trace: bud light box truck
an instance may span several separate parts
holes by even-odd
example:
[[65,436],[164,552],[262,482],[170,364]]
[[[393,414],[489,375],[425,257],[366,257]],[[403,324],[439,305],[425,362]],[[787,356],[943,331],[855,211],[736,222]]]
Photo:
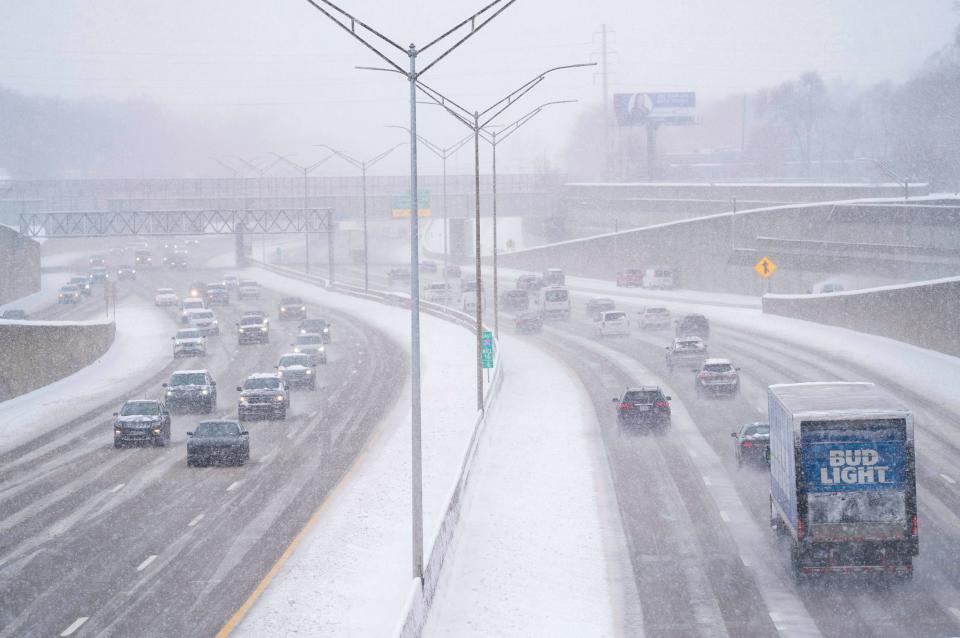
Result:
[[918,537],[913,414],[909,409],[871,383],[826,382],[777,385],[768,387],[768,413],[770,428],[771,524],[779,533],[791,536],[791,570],[796,580],[808,574],[885,572],[908,578],[912,577],[912,561],[919,551]]

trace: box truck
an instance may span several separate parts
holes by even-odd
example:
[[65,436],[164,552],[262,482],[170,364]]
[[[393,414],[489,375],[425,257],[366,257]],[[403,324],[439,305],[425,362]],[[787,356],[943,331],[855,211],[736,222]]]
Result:
[[871,383],[824,382],[776,385],[768,387],[768,414],[770,427],[771,525],[778,532],[791,537],[791,570],[795,579],[812,574],[863,572],[887,572],[908,578],[912,576],[912,559],[919,553],[913,416],[909,408]]

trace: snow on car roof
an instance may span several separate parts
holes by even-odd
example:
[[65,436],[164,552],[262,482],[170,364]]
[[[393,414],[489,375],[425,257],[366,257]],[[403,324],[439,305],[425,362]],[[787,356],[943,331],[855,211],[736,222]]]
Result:
[[205,369],[199,369],[195,370],[178,370],[173,372],[172,375],[183,374],[207,374],[209,370]]
[[729,359],[723,358],[709,358],[704,360],[703,365],[719,365],[724,364],[729,365],[733,365]]
[[261,379],[274,378],[279,379],[279,375],[276,373],[256,373],[248,375],[247,379]]

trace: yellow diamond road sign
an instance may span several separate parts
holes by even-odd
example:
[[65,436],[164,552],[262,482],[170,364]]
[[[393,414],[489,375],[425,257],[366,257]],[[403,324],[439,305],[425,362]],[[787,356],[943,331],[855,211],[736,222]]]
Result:
[[776,264],[768,257],[765,256],[755,264],[754,268],[762,278],[767,279],[774,274],[777,268]]

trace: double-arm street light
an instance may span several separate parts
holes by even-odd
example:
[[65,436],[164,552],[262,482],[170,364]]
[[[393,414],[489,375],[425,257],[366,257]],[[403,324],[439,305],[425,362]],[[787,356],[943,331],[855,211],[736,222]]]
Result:
[[[446,283],[449,257],[448,236],[447,178],[447,160],[474,137],[471,133],[452,145],[445,148],[435,144],[418,134],[416,139],[432,153],[441,159],[442,165],[442,184],[443,228],[443,247],[444,257],[443,268],[444,280]],[[409,134],[411,129],[398,125],[387,125],[388,128],[395,128],[404,130]]]
[[[411,378],[412,538],[412,568],[414,578],[423,579],[423,518],[422,495],[421,419],[420,332],[419,319],[419,268],[417,174],[416,92],[418,79],[517,0],[494,0],[475,13],[419,48],[414,44],[404,47],[338,7],[329,0],[305,0],[397,72],[405,76],[409,84],[410,142],[410,189],[411,203],[410,238]],[[449,43],[418,71],[416,58],[444,42]],[[406,69],[376,46],[387,47],[387,51],[406,57]]]
[[323,144],[316,145],[333,153],[330,157],[337,156],[361,170],[362,184],[362,215],[363,237],[364,269],[364,291],[369,290],[368,264],[368,232],[367,209],[367,193],[366,184],[367,170],[390,154],[394,150],[408,143],[404,142],[393,146],[370,159],[365,161],[359,160],[343,152]]
[[475,180],[475,248],[476,310],[476,357],[477,399],[478,409],[482,409],[483,403],[482,332],[482,295],[480,204],[480,184],[479,143],[481,131],[492,124],[494,120],[524,95],[543,81],[547,75],[555,71],[596,65],[596,63],[582,63],[554,67],[544,71],[481,111],[476,110],[472,112],[420,81],[416,81],[416,87],[435,104],[441,107],[472,131],[474,142]]
[[578,100],[564,100],[547,102],[537,107],[515,121],[503,127],[492,128],[488,130],[484,130],[481,135],[491,146],[492,152],[492,219],[493,241],[493,292],[494,314],[494,328],[495,336],[499,338],[498,272],[497,216],[497,180],[496,153],[497,145],[505,140],[517,130],[547,107],[553,105],[574,103]]
[[[282,156],[275,153],[270,153],[278,159],[273,163],[282,162],[303,173],[303,208],[305,211],[308,207],[308,174],[332,158],[333,154],[309,165],[302,165],[289,159],[290,156]],[[329,280],[332,285],[334,278],[333,239],[333,214],[332,211],[328,218],[327,238],[328,248]],[[307,274],[310,270],[310,261],[309,230],[305,230],[305,262],[304,269]]]

